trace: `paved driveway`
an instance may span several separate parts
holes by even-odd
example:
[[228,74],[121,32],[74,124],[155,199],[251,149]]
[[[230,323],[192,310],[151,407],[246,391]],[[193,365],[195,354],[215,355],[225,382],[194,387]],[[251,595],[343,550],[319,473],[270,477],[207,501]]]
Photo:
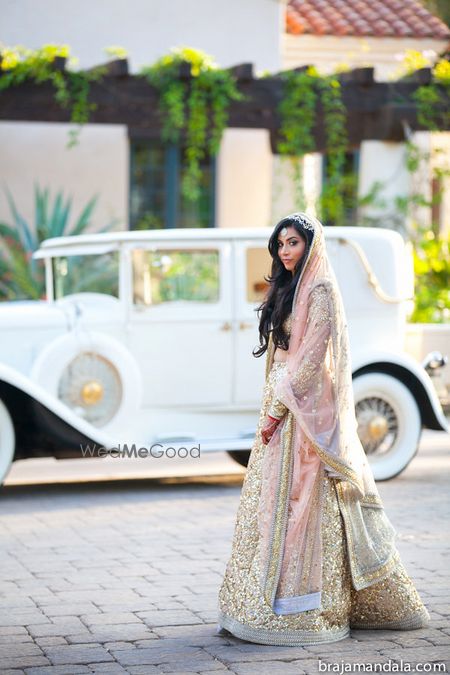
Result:
[[143,675],[178,672],[183,673],[318,673],[318,658],[342,670],[351,662],[378,663],[398,662],[404,665],[447,660],[447,671],[450,652],[449,557],[449,499],[450,437],[440,433],[426,432],[419,455],[399,478],[378,484],[387,512],[398,532],[398,546],[404,562],[432,616],[432,627],[415,631],[353,631],[351,638],[330,645],[299,648],[255,645],[215,635],[217,593],[230,549],[242,475],[230,475],[104,482],[5,486],[0,492],[0,577],[2,604],[0,614],[0,672],[32,675],[93,673]]

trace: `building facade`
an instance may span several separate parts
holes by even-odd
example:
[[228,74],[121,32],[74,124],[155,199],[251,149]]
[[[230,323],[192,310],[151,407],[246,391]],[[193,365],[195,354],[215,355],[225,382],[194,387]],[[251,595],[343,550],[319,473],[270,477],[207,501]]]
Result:
[[[393,0],[385,0],[385,17],[364,10],[365,4],[318,0],[305,3],[300,0],[232,0],[219,6],[207,0],[188,2],[174,0],[169,5],[152,0],[56,3],[51,0],[0,0],[2,19],[2,44],[9,46],[21,44],[34,49],[46,43],[67,44],[79,59],[77,67],[85,69],[106,61],[103,49],[115,44],[127,48],[131,74],[151,63],[175,46],[189,46],[210,53],[222,67],[247,62],[254,64],[256,74],[311,64],[326,72],[344,64],[350,67],[373,64],[377,80],[388,79],[399,65],[396,56],[408,48],[441,52],[447,45],[450,33],[440,21],[428,13],[418,16],[416,3],[401,2],[409,11],[394,22],[386,12],[396,13]],[[74,218],[94,195],[99,195],[92,222],[92,231],[111,223],[114,229],[157,227],[212,227],[267,226],[296,206],[286,161],[271,152],[268,131],[261,129],[226,129],[218,156],[205,163],[201,199],[195,205],[184,200],[179,189],[184,165],[182,148],[164,146],[129,132],[126,126],[86,124],[76,147],[66,149],[70,124],[15,122],[0,122],[0,177],[3,188],[0,203],[0,219],[6,223],[12,219],[4,188],[9,190],[27,221],[33,221],[35,183],[55,194],[61,189],[71,198]],[[405,144],[368,141],[348,150],[348,163],[357,174],[357,193],[361,196],[377,181],[384,181],[384,196],[391,201],[411,190],[410,177],[405,167]],[[302,159],[307,206],[313,211],[326,174],[326,158],[316,152]],[[431,134],[422,134],[422,144],[432,144]],[[448,144],[447,133],[440,140]]]

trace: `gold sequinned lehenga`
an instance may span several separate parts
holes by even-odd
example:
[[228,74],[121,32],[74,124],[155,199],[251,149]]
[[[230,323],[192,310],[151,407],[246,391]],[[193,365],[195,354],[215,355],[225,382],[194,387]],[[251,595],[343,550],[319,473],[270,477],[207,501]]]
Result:
[[[345,524],[340,508],[336,487],[339,480],[328,475],[326,471],[321,472],[323,507],[321,524],[323,565],[321,606],[317,608],[290,614],[276,614],[265,598],[261,588],[261,562],[259,554],[259,536],[257,512],[262,476],[262,461],[266,447],[261,440],[261,430],[274,398],[275,385],[285,374],[286,363],[274,361],[266,377],[258,426],[242,488],[236,519],[231,551],[218,597],[218,634],[228,631],[237,637],[252,642],[274,645],[306,645],[334,642],[349,636],[350,628],[409,630],[426,626],[430,617],[398,554],[386,577],[359,591],[353,588],[349,565]],[[284,329],[289,337],[291,316],[287,318]]]

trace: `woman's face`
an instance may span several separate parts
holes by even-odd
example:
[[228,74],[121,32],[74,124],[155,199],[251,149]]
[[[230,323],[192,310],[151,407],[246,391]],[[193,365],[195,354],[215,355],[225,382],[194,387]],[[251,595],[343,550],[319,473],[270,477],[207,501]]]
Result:
[[306,243],[302,236],[299,235],[296,229],[292,226],[288,226],[281,229],[281,230],[278,236],[278,253],[279,257],[286,269],[294,274],[295,268],[305,252]]

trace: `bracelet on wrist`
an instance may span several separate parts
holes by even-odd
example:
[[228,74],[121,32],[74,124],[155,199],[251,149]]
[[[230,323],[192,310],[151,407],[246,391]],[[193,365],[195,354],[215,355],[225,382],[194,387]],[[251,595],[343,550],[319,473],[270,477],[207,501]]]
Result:
[[276,423],[280,422],[280,420],[281,418],[272,417],[274,416],[268,414],[267,417],[273,422],[271,423]]

